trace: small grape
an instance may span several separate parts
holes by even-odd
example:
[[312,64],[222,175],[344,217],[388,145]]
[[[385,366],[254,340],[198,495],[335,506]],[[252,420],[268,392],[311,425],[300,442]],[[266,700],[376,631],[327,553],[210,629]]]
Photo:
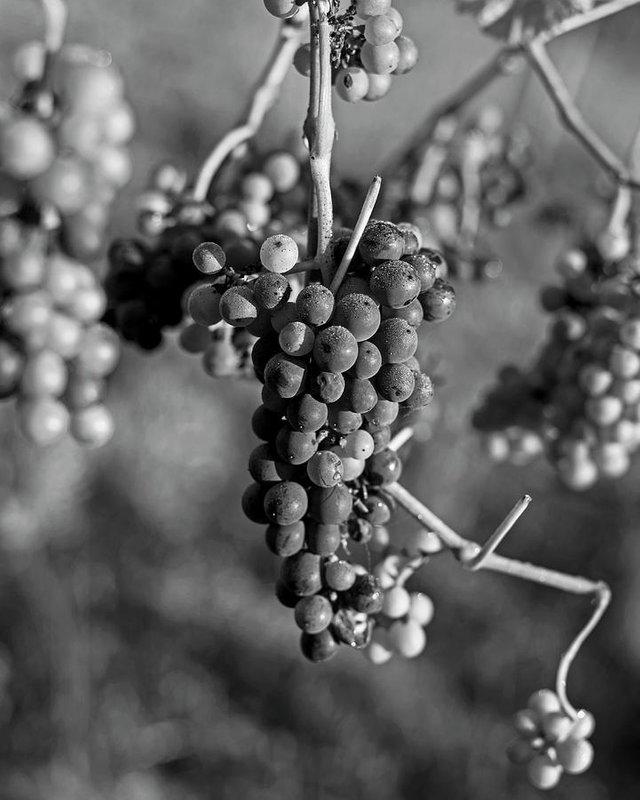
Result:
[[403,364],[384,364],[376,377],[376,386],[379,396],[387,400],[400,403],[408,399],[413,393],[415,386],[415,380],[414,373],[407,367]]
[[337,560],[327,564],[325,568],[325,581],[328,587],[336,591],[346,591],[352,587],[356,579],[356,573],[353,567],[349,562],[342,560]]
[[23,402],[18,405],[18,421],[23,432],[30,441],[39,446],[47,446],[53,444],[62,438],[69,426],[69,412],[61,402],[51,397],[39,397],[39,398]]
[[432,621],[434,614],[434,603],[428,595],[419,592],[415,593],[410,594],[410,603],[408,613],[410,618],[423,627],[427,625]]
[[293,523],[285,525],[271,524],[267,527],[265,534],[265,539],[267,546],[271,552],[280,557],[285,558],[296,554],[302,549],[305,539],[305,525],[301,520]]
[[369,42],[365,42],[362,47],[360,53],[361,61],[364,68],[369,72],[375,74],[389,74],[394,72],[400,65],[400,50],[395,41],[381,45],[373,45]]
[[317,400],[310,394],[305,393],[291,400],[287,407],[287,418],[291,426],[294,430],[309,433],[317,431],[324,426],[327,420],[328,412],[327,405],[321,401]]
[[265,7],[269,13],[281,19],[287,19],[296,15],[299,11],[299,7],[294,0],[264,0]]
[[378,331],[373,338],[374,343],[380,351],[383,363],[402,363],[413,356],[417,350],[418,340],[416,329],[406,321],[399,318],[391,318],[383,320]]
[[424,314],[422,306],[418,299],[415,299],[405,307],[400,309],[392,309],[384,306],[381,310],[382,319],[385,319],[394,317],[406,320],[411,325],[418,329],[424,318]]
[[345,380],[341,373],[322,371],[312,377],[309,384],[309,391],[319,400],[326,403],[334,403],[342,397],[345,387]]
[[358,430],[362,424],[362,416],[343,407],[339,404],[331,404],[328,408],[328,427],[332,430],[340,434],[345,435]]
[[353,501],[350,493],[346,486],[340,484],[330,488],[312,487],[309,491],[309,515],[317,522],[327,524],[340,524],[347,520],[351,512]]
[[395,44],[398,49],[398,58],[397,65],[392,73],[398,75],[405,74],[412,70],[418,62],[419,56],[419,51],[414,41],[409,36],[401,35],[395,39]]
[[313,350],[313,356],[316,364],[324,372],[342,373],[353,367],[357,359],[358,353],[358,344],[352,333],[341,325],[332,325],[320,331],[316,337]]
[[414,388],[411,394],[402,404],[403,408],[412,411],[421,409],[428,405],[432,402],[434,395],[434,388],[433,383],[430,377],[423,372],[414,373],[415,379],[415,383]]
[[413,658],[418,656],[424,649],[426,645],[426,635],[422,626],[413,620],[409,619],[405,621],[398,620],[392,623],[389,629],[389,643],[394,651],[406,658]]
[[262,166],[262,171],[271,181],[276,191],[280,193],[285,193],[294,189],[298,183],[300,176],[300,165],[294,156],[287,152],[282,151],[273,153],[266,158]]
[[197,246],[193,253],[192,259],[194,264],[199,271],[208,274],[214,274],[220,272],[225,267],[226,261],[226,256],[224,251],[218,244],[211,242],[203,242]]
[[87,446],[98,447],[104,446],[113,436],[115,428],[113,418],[108,409],[103,404],[98,404],[77,410],[71,415],[70,428],[71,435],[78,441]]
[[371,482],[375,486],[384,486],[399,480],[402,470],[402,463],[398,455],[394,452],[387,449],[379,453],[375,453],[367,462],[367,474]]
[[[375,407],[364,415],[370,424],[378,428],[383,428],[388,426],[395,421],[399,412],[399,404],[394,401],[390,401],[380,398]],[[369,430],[374,439],[376,438],[376,430]]]
[[364,28],[364,32],[365,40],[373,45],[383,45],[394,41],[399,34],[397,23],[392,17],[385,15],[377,15],[374,17],[369,17],[366,22]]
[[401,231],[393,223],[377,221],[368,223],[358,245],[358,252],[366,263],[373,267],[388,261],[396,261],[403,256],[405,244]]
[[219,323],[222,319],[222,315],[220,309],[222,295],[218,286],[208,281],[203,281],[194,285],[189,292],[186,304],[187,312],[198,325],[207,327]]
[[391,619],[397,619],[406,615],[409,611],[411,604],[411,599],[409,594],[405,588],[401,586],[394,586],[384,591],[384,598],[381,612]]
[[295,305],[299,320],[313,326],[320,326],[325,324],[330,318],[333,312],[334,304],[334,297],[332,293],[328,288],[316,283],[312,283],[302,289],[296,298]]
[[380,612],[382,608],[384,600],[384,593],[374,575],[366,573],[357,575],[354,583],[350,589],[345,593],[345,602],[357,612],[369,614],[375,614]]
[[254,480],[259,483],[275,483],[290,479],[292,474],[292,467],[278,459],[276,451],[271,444],[260,444],[251,452],[248,462],[248,470]]
[[254,300],[259,308],[272,312],[286,304],[291,294],[291,287],[287,278],[277,273],[266,273],[258,276],[252,286],[254,294]]
[[271,322],[273,329],[278,333],[289,323],[297,320],[297,312],[295,303],[289,301],[281,305],[272,313]]
[[338,96],[345,101],[353,103],[365,98],[369,90],[369,78],[366,71],[360,67],[350,66],[342,69],[337,73],[335,83]]
[[547,689],[542,689],[533,693],[529,698],[527,702],[528,708],[539,715],[543,715],[561,711],[561,705],[558,696],[554,691]]
[[407,262],[398,260],[381,262],[374,270],[370,279],[370,288],[377,300],[384,306],[400,309],[407,306],[418,297],[421,290],[420,280],[415,270]]
[[420,301],[423,307],[424,315],[425,319],[431,321],[441,321],[446,319],[454,312],[456,304],[455,292],[452,286],[440,279],[437,279],[432,288],[420,294]]
[[315,339],[315,335],[311,327],[304,323],[299,321],[293,321],[284,326],[279,334],[279,341],[281,349],[287,354],[292,356],[301,357],[309,354],[313,350]]
[[343,478],[344,481],[352,481],[363,475],[366,465],[365,459],[352,458],[348,456],[341,456],[344,471]]
[[335,325],[341,325],[352,333],[357,342],[362,342],[374,335],[380,325],[381,317],[378,307],[372,298],[367,295],[355,293],[351,293],[341,298],[336,304],[332,321]]
[[380,75],[368,74],[368,89],[364,99],[365,101],[374,102],[384,97],[390,91],[392,80],[390,75]]
[[532,785],[536,788],[544,790],[554,788],[558,783],[562,773],[562,766],[557,763],[547,754],[540,754],[534,756],[527,766],[527,774]]
[[378,401],[378,395],[374,386],[369,380],[363,379],[354,379],[350,378],[346,380],[344,393],[341,401],[350,411],[361,414],[365,413],[373,409]]
[[333,610],[330,601],[321,595],[315,595],[301,598],[295,606],[294,614],[295,622],[301,630],[308,634],[317,634],[326,629],[330,624],[333,614]]
[[0,126],[0,162],[4,171],[11,177],[20,180],[29,180],[46,172],[54,162],[55,154],[55,146],[52,138],[46,127],[37,120],[25,116],[14,118]]
[[299,254],[298,247],[294,239],[287,235],[283,234],[277,234],[267,238],[260,247],[260,260],[264,268],[272,272],[281,274],[290,271],[295,265],[299,258]]
[[389,13],[392,0],[356,0],[356,14],[363,19],[374,16],[383,15]]
[[337,550],[341,543],[341,533],[340,526],[334,523],[328,524],[313,522],[309,524],[307,531],[307,545],[310,552],[323,556],[328,556],[333,554]]
[[371,641],[366,651],[366,655],[373,664],[380,665],[389,661],[393,656],[393,651],[389,648],[388,633],[385,629],[376,626],[373,632]]
[[358,344],[358,356],[353,366],[348,373],[357,379],[369,379],[375,376],[378,372],[382,364],[382,357],[379,349],[372,342],[366,341]]
[[28,358],[25,363],[20,386],[22,393],[26,396],[36,397],[41,396],[58,396],[62,394],[66,386],[68,373],[64,359],[56,353],[49,350],[42,350]]
[[307,473],[310,480],[317,486],[325,488],[329,488],[341,482],[343,478],[344,469],[340,456],[332,451],[319,451],[312,456],[307,463]]
[[281,570],[281,579],[289,589],[299,596],[308,596],[315,595],[322,587],[322,583],[320,566],[321,562],[321,557],[305,550],[286,558],[282,563]]
[[300,641],[301,650],[304,656],[309,660],[315,663],[324,662],[335,656],[339,648],[339,644],[334,638],[329,629],[326,629],[317,634],[302,633]]
[[264,510],[264,498],[266,494],[267,487],[257,483],[253,483],[245,489],[241,499],[241,507],[246,517],[251,521],[257,524],[266,524],[270,522]]
[[276,445],[278,453],[283,460],[288,464],[298,465],[306,463],[318,449],[316,438],[313,433],[303,432],[292,430],[287,424],[281,428],[276,437]]
[[264,373],[265,385],[280,397],[288,399],[293,397],[302,392],[306,378],[307,369],[305,361],[280,353],[270,358],[265,367]]
[[274,187],[270,179],[262,173],[258,172],[251,172],[244,176],[241,182],[240,191],[243,197],[262,203],[267,203],[272,199],[274,192]]

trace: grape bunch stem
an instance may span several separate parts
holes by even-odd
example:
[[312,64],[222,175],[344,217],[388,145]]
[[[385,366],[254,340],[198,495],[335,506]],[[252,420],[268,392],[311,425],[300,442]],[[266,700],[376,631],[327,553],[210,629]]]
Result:
[[44,41],[46,52],[50,55],[59,52],[63,44],[67,25],[68,11],[66,3],[62,0],[40,0],[45,20],[45,30]]
[[193,191],[193,198],[200,203],[205,200],[215,176],[226,159],[239,147],[257,134],[268,112],[278,99],[281,88],[302,38],[303,25],[296,23],[294,18],[281,24],[277,40],[267,62],[251,96],[248,107],[242,117],[243,121],[224,136],[211,152],[203,164],[197,176]]
[[328,18],[330,4],[325,0],[309,0],[310,20],[311,66],[308,114],[304,126],[304,133],[309,145],[309,156],[310,170],[313,187],[309,223],[309,245],[315,244],[315,257],[325,285],[329,283],[331,276],[330,244],[333,232],[333,204],[330,181],[331,158],[335,136],[335,126],[332,107],[331,55],[330,28]]
[[[589,619],[562,656],[557,671],[556,690],[565,713],[573,719],[577,718],[577,711],[568,700],[566,687],[569,669],[583,644],[601,619],[611,601],[611,591],[607,583],[564,573],[499,555],[494,552],[529,504],[531,498],[527,494],[519,501],[483,546],[460,535],[399,483],[394,483],[384,488],[390,496],[427,530],[435,532],[443,545],[453,553],[463,566],[471,570],[488,569],[573,594],[591,596],[595,599],[595,607]],[[409,440],[409,434],[402,431],[390,443],[390,449],[396,449]]]

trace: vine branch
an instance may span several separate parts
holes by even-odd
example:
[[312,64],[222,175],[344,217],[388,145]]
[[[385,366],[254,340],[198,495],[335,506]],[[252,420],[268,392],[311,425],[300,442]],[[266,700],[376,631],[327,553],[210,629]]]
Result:
[[[571,665],[582,645],[600,621],[611,600],[611,591],[606,583],[568,574],[498,555],[494,551],[532,500],[528,494],[521,498],[494,533],[483,546],[460,535],[398,482],[385,487],[385,491],[424,528],[435,533],[445,547],[449,549],[464,567],[471,570],[486,569],[515,577],[577,595],[593,596],[597,604],[589,620],[562,656],[559,664],[556,683],[558,696],[566,714],[573,719],[577,718],[577,711],[568,700],[566,692],[567,677]],[[390,443],[389,448],[395,450],[408,440],[410,434],[402,431]]]
[[315,256],[325,284],[329,284],[331,268],[329,248],[333,231],[333,205],[330,181],[331,158],[335,134],[335,124],[332,111],[331,54],[330,29],[328,18],[330,7],[328,0],[309,0],[311,45],[311,63],[309,107],[304,129],[309,146],[309,160],[313,191],[312,211],[309,222],[309,242],[315,242]]
[[205,200],[212,182],[223,163],[235,149],[256,135],[266,115],[278,98],[282,84],[286,76],[302,37],[302,25],[294,19],[286,20],[281,24],[278,38],[260,78],[252,94],[247,111],[243,117],[244,121],[226,134],[211,152],[203,164],[197,176],[193,191],[194,200],[201,202]]

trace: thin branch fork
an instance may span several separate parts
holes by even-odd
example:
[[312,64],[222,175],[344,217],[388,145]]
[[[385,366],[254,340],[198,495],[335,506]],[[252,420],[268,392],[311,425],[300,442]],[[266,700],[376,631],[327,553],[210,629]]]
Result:
[[193,197],[197,202],[205,200],[212,182],[223,163],[234,150],[255,136],[260,128],[266,115],[278,98],[282,84],[286,76],[302,37],[302,26],[292,20],[281,23],[278,38],[260,79],[254,90],[242,123],[231,130],[222,138],[204,162],[197,177],[193,191]]

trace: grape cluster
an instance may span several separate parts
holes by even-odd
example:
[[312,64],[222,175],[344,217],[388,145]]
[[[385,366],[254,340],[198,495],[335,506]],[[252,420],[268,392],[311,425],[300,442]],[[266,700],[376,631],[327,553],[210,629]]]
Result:
[[11,107],[5,107],[0,114],[0,167],[5,178],[2,191],[13,200],[16,211],[25,205],[33,207],[55,222],[59,235],[59,248],[71,257],[83,261],[92,260],[102,254],[112,206],[118,192],[130,180],[132,169],[127,144],[134,133],[135,123],[132,111],[125,99],[122,76],[104,56],[77,47],[65,49],[53,59],[45,60],[44,45],[32,43],[21,47],[14,60],[14,72],[20,84]]
[[[243,495],[243,508],[251,521],[267,524],[267,547],[284,559],[276,594],[282,603],[294,609],[295,620],[302,631],[301,651],[314,662],[332,657],[341,642],[358,648],[368,644],[376,615],[383,611],[385,594],[376,576],[337,553],[341,548],[348,557],[350,542],[380,547],[388,543],[387,523],[394,507],[383,487],[399,479],[402,461],[388,446],[393,421],[426,406],[433,398],[433,384],[414,358],[421,322],[445,320],[455,308],[453,287],[436,278],[436,254],[421,250],[420,234],[411,224],[400,227],[379,220],[368,224],[349,272],[335,295],[321,283],[310,283],[299,291],[294,302],[286,273],[297,263],[296,242],[283,235],[272,236],[262,244],[260,256],[264,271],[252,281],[218,292],[215,281],[188,300],[193,317],[200,313],[204,324],[220,316],[230,326],[262,328],[251,355],[257,378],[263,383],[262,404],[254,414],[252,428],[262,443],[250,454],[249,470],[254,482]],[[205,243],[200,259],[210,254],[212,271],[220,269],[219,247]],[[349,237],[334,240],[334,259],[338,264]]]
[[48,445],[60,439],[68,430],[75,439],[84,444],[98,447],[109,440],[113,432],[112,417],[104,405],[105,379],[115,368],[119,355],[119,343],[114,333],[99,321],[105,310],[105,296],[91,269],[58,250],[42,227],[11,216],[0,220],[0,398],[16,397],[19,423],[26,436],[37,445]]
[[[123,239],[114,242],[109,253],[110,269],[106,284],[109,301],[106,319],[124,338],[147,350],[153,350],[162,343],[164,330],[179,325],[184,319],[183,295],[203,277],[191,260],[193,251],[201,241],[214,239],[223,245],[226,268],[240,275],[256,272],[259,258],[259,244],[264,237],[285,230],[295,235],[299,246],[303,247],[302,221],[299,210],[303,205],[300,194],[301,166],[297,158],[287,151],[276,151],[257,161],[242,164],[216,194],[215,207],[206,201],[196,203],[187,188],[187,174],[172,164],[163,164],[153,171],[147,190],[138,199],[139,230],[147,239]],[[228,336],[217,333],[216,340],[227,351]]]
[[[531,152],[527,132],[520,127],[506,131],[502,111],[494,106],[485,106],[466,123],[457,115],[444,116],[430,129],[428,142],[422,145],[418,166],[414,164],[389,187],[389,194],[397,196],[398,214],[408,218],[433,237],[432,245],[441,249],[453,276],[462,278],[489,279],[499,276],[503,266],[482,234],[482,228],[505,227],[511,222],[514,205],[527,194],[526,172],[531,160]],[[406,181],[411,181],[413,187],[407,200]]]
[[[393,75],[401,75],[413,70],[418,60],[418,49],[411,38],[403,34],[403,17],[392,5],[391,0],[356,0],[342,13],[337,8],[330,16],[332,77],[338,96],[348,102],[379,100],[387,94],[391,86]],[[311,72],[311,46],[307,43],[299,48],[294,59],[294,66],[299,73],[308,78]],[[363,23],[356,23],[356,15]]]
[[510,744],[507,753],[509,758],[514,764],[526,766],[528,778],[532,785],[538,789],[547,790],[557,785],[563,773],[572,774],[581,774],[591,766],[593,759],[593,748],[589,740],[595,726],[594,718],[590,712],[581,709],[574,719],[565,713],[555,692],[545,689],[535,692],[529,699],[527,707],[516,714],[514,724],[519,737]]
[[635,258],[630,255],[628,238],[604,234],[597,242],[567,251],[557,262],[563,285],[545,287],[542,294],[543,307],[552,314],[548,337],[531,368],[506,367],[500,374],[498,381],[474,416],[474,426],[486,434],[488,449],[494,459],[525,463],[544,451],[565,485],[579,491],[589,488],[601,477],[619,478],[629,470],[631,454],[640,447],[640,285]]

